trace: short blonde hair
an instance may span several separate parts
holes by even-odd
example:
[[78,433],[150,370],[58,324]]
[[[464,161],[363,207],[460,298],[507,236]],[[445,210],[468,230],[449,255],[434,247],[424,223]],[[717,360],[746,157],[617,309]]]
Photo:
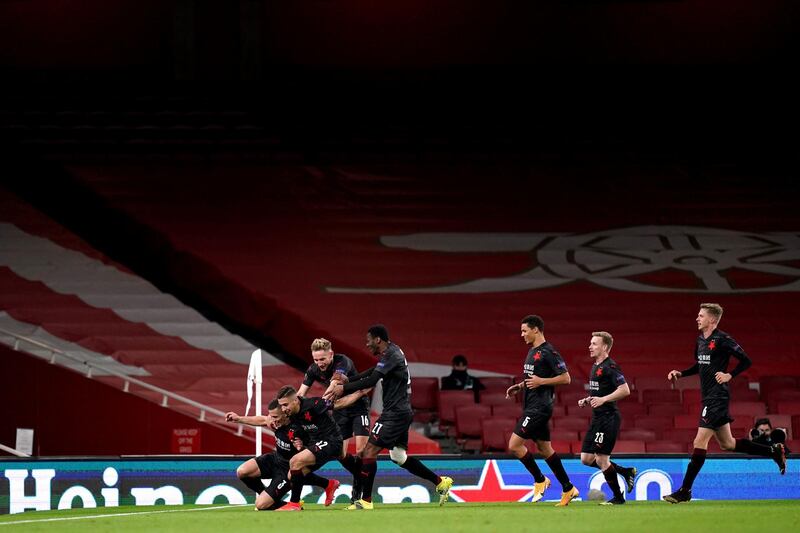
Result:
[[700,308],[705,310],[719,321],[721,319],[723,312],[722,306],[716,303],[701,303]]
[[597,331],[592,333],[592,337],[600,337],[603,341],[603,343],[607,346],[609,351],[610,351],[613,345],[614,340],[611,334],[605,331]]
[[317,338],[312,342],[311,347],[311,352],[318,351],[327,351],[331,350],[332,345],[331,341],[324,338]]

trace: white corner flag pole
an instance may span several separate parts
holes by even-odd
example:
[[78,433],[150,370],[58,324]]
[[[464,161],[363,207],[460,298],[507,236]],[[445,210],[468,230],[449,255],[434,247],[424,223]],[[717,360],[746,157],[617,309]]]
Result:
[[[255,416],[261,416],[262,412],[262,400],[261,396],[262,374],[262,364],[261,349],[256,349],[252,354],[247,379],[247,389],[248,401],[245,413],[246,417],[248,414],[253,394],[251,393],[255,387]],[[256,458],[262,454],[262,426],[256,426]]]

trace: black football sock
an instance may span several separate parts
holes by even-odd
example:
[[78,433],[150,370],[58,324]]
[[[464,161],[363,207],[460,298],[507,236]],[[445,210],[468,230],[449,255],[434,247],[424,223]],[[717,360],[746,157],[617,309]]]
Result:
[[240,479],[247,487],[256,492],[256,494],[260,494],[265,488],[260,478],[256,477],[245,477]]
[[623,496],[619,484],[615,467],[611,464],[607,469],[602,472],[608,484],[612,491],[614,498],[623,499]]
[[400,466],[418,477],[429,481],[435,485],[441,484],[441,478],[427,467],[420,461],[416,457],[408,456],[405,462]]
[[569,492],[573,487],[565,470],[559,456],[555,452],[545,460],[562,486],[562,492]]
[[327,488],[330,480],[314,473],[304,474],[304,485],[315,486],[325,489]]
[[305,482],[304,477],[302,470],[291,470],[291,493],[290,502],[295,503],[299,503],[300,499],[301,499],[302,489]]
[[753,442],[747,439],[737,439],[734,451],[751,455],[755,455],[767,457],[771,457],[774,455],[771,447]]
[[529,451],[521,458],[519,460],[533,476],[535,482],[538,483],[544,482],[545,478],[535,461],[533,454]]
[[372,501],[372,494],[373,486],[377,470],[377,463],[375,458],[362,458],[362,465],[360,475],[361,483],[360,481],[361,489],[361,499],[370,502]]
[[707,453],[707,450],[698,448],[694,448],[681,488],[686,491],[690,491],[694,481],[705,461]]
[[351,454],[347,454],[344,458],[338,460],[344,468],[350,473],[354,476],[358,476],[360,469],[360,457]]
[[361,485],[360,481],[361,463],[361,458],[362,457],[350,454],[346,454],[345,458],[339,460],[339,461],[345,469],[353,475],[353,482],[351,496],[351,503],[361,498]]

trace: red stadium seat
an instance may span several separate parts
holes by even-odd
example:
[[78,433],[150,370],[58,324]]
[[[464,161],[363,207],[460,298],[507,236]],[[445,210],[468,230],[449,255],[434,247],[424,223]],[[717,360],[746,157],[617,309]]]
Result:
[[665,430],[662,434],[662,439],[666,441],[679,442],[693,442],[694,439],[697,433],[697,427],[692,428],[676,428]]
[[662,403],[670,403],[681,404],[681,394],[679,390],[671,389],[657,390],[659,389],[647,389],[645,390],[640,390],[640,400],[643,404]]
[[560,430],[564,430],[585,431],[588,425],[588,420],[581,418],[568,417],[553,418],[554,427]]
[[647,414],[647,406],[636,401],[635,399],[628,398],[621,401],[617,404],[623,419],[630,419]]
[[455,422],[455,408],[461,406],[474,405],[474,393],[469,389],[464,391],[438,391],[438,410],[440,425],[453,425]]
[[779,376],[761,376],[759,380],[759,384],[762,394],[766,391],[772,390],[795,389],[799,387],[800,385],[796,376],[790,376],[783,375]]
[[637,377],[634,382],[636,391],[642,390],[651,389],[661,390],[673,388],[672,383],[666,379],[666,375],[662,376],[649,376]]
[[751,418],[757,416],[762,416],[766,414],[766,405],[761,402],[744,402],[734,401],[730,403],[729,412],[732,417],[746,417]]
[[794,440],[790,440],[786,442],[786,445],[790,451],[790,453],[796,453],[800,452],[800,440],[796,439]]
[[700,403],[702,398],[702,394],[699,388],[697,389],[686,389],[682,390],[682,402],[684,406],[694,403]]
[[733,379],[728,383],[729,390],[734,391],[749,390],[750,386],[749,378],[744,375],[740,375]]
[[571,430],[555,429],[551,431],[551,440],[568,441],[572,442],[578,440],[578,432]]
[[495,405],[491,406],[493,416],[498,417],[508,417],[518,419],[522,411],[520,406],[518,404],[510,403],[511,404],[499,405]]
[[674,428],[685,429],[691,428],[693,429],[698,427],[699,419],[699,413],[697,414],[689,414],[675,415],[673,421],[674,419]]
[[776,412],[783,415],[800,415],[800,401],[790,401],[782,401],[778,402],[778,408]]
[[620,431],[619,438],[623,440],[655,441],[657,437],[655,432],[651,430],[643,429],[631,428],[633,429],[624,429]]
[[690,390],[700,390],[700,384],[698,379],[689,377],[691,378],[679,379],[675,382],[674,387],[679,390],[683,391]]
[[[580,449],[580,445],[573,441],[552,440],[551,445],[555,452],[559,454],[565,454],[579,453]],[[536,449],[535,444],[529,448],[532,452],[536,453]],[[576,449],[578,451],[572,451]]]
[[508,443],[508,437],[515,426],[517,420],[513,418],[495,417],[494,418],[481,420],[481,429],[482,451],[506,451]]
[[753,389],[745,389],[741,390],[731,391],[731,397],[733,401],[744,402],[757,402],[761,401],[760,395],[758,390]]
[[645,443],[646,451],[649,453],[671,453],[686,454],[686,446],[685,442],[659,441]]
[[482,432],[481,427],[481,421],[491,417],[491,407],[482,405],[470,405],[456,407],[455,412],[455,429],[457,438],[472,437],[480,437]]
[[438,398],[439,382],[437,378],[431,377],[419,377],[411,379],[411,387],[412,391],[411,400],[412,408],[424,410],[436,410],[438,403]]
[[645,453],[646,451],[645,442],[639,440],[625,439],[617,440],[614,447],[613,453]]
[[653,416],[674,416],[678,414],[682,414],[684,411],[683,405],[679,403],[656,403],[648,405],[648,415]]
[[[655,432],[660,435],[664,431],[673,427],[673,416],[650,416],[646,417],[638,417],[633,420],[632,428],[647,429]],[[625,427],[631,427],[631,424],[626,424]]]
[[568,408],[573,405],[577,405],[578,400],[589,396],[588,392],[584,391],[576,390],[570,391],[560,391],[558,397],[558,404],[564,406]]
[[509,387],[513,384],[513,377],[493,377],[483,377],[479,378],[481,383],[484,385],[485,389],[482,393],[487,393],[500,392],[504,394]]
[[566,415],[572,417],[587,418],[591,418],[592,414],[592,407],[585,407],[581,408],[576,405],[571,405],[566,407]]
[[794,390],[782,390],[770,395],[768,401],[767,399],[769,412],[773,413],[788,414],[800,414],[800,408],[797,407],[800,405],[800,391]]
[[411,404],[415,412],[414,417],[415,421],[422,422],[429,422],[437,412],[439,383],[437,378],[419,377],[421,378],[412,378],[411,389],[412,387]]
[[482,391],[480,394],[480,404],[489,406],[496,405],[501,405],[512,404],[511,400],[505,397],[505,392],[492,392]]

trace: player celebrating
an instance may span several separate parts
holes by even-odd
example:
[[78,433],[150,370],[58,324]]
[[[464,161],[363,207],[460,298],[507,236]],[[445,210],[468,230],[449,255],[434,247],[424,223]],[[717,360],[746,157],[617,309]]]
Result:
[[600,469],[613,493],[613,497],[602,505],[610,505],[624,504],[625,500],[619,486],[617,476],[618,472],[625,478],[628,492],[632,491],[636,468],[626,468],[609,461],[620,427],[621,417],[615,402],[630,395],[630,390],[621,371],[617,365],[609,356],[613,343],[613,337],[607,331],[592,332],[589,348],[589,355],[594,360],[589,379],[589,396],[578,401],[579,408],[589,405],[593,408],[590,425],[583,442],[581,452],[582,464]]
[[369,439],[362,453],[362,496],[350,509],[373,509],[372,490],[377,469],[376,459],[382,449],[389,449],[391,460],[413,474],[434,484],[440,497],[440,506],[446,501],[453,482],[451,478],[437,475],[416,458],[407,455],[409,429],[413,419],[413,412],[410,405],[409,388],[411,382],[406,359],[401,349],[389,340],[389,334],[385,326],[378,324],[369,328],[366,337],[367,347],[372,354],[380,358],[376,366],[356,376],[346,385],[333,381],[323,397],[333,398],[356,391],[372,388],[382,379],[383,397],[383,412],[372,428]]
[[[729,334],[717,329],[723,313],[723,308],[717,303],[702,303],[696,321],[698,329],[701,333],[697,339],[695,349],[695,365],[683,371],[671,370],[667,375],[669,381],[699,373],[701,388],[703,408],[700,415],[698,431],[694,441],[694,449],[682,485],[677,491],[662,498],[671,503],[690,502],[692,484],[704,463],[710,438],[714,436],[723,450],[733,451],[772,458],[778,465],[781,474],[785,474],[786,462],[785,450],[782,444],[767,446],[755,443],[747,439],[734,439],[731,433],[730,424],[732,420],[728,412],[730,397],[728,382],[751,366],[751,361],[739,344]],[[737,366],[728,374],[727,370],[731,356],[738,360]]]
[[[291,481],[293,494],[298,496],[305,482],[304,478],[313,467],[319,468],[332,459],[338,459],[342,451],[342,439],[341,434],[329,411],[329,403],[321,398],[306,398],[298,396],[296,390],[290,386],[284,386],[278,391],[277,399],[283,413],[293,423],[301,427],[309,436],[308,447],[293,456],[290,460],[289,477]],[[290,509],[291,503],[284,510],[300,510],[298,505]]]
[[[277,400],[275,398],[268,406],[269,416],[240,416],[233,412],[226,413],[226,421],[254,426],[270,426],[274,431],[276,446],[275,452],[265,454],[248,460],[237,468],[237,475],[244,484],[256,492],[256,510],[274,510],[285,508],[285,504],[281,499],[288,491],[290,487],[288,475],[291,458],[297,454],[309,437],[298,427],[289,423],[288,417],[284,415]],[[326,479],[310,472],[305,478],[305,483],[324,488],[326,497],[325,506],[329,506],[333,501],[335,492],[339,485],[339,481]],[[290,507],[299,506],[299,493],[297,499],[292,501]],[[270,484],[265,489],[262,479],[271,479]]]
[[508,388],[506,396],[510,397],[523,390],[523,412],[509,441],[509,451],[520,460],[534,478],[534,488],[533,503],[541,500],[545,491],[551,484],[550,479],[544,476],[535,461],[533,455],[527,450],[524,440],[530,439],[535,441],[539,454],[543,456],[562,486],[562,494],[560,502],[555,506],[567,506],[580,493],[571,483],[560,459],[550,444],[550,432],[548,424],[553,412],[554,396],[554,386],[570,384],[571,379],[566,366],[561,356],[545,338],[543,320],[538,315],[529,315],[521,320],[521,336],[526,344],[530,346],[524,365],[525,380]]
[[[356,452],[360,453],[368,441],[369,429],[369,413],[370,403],[369,398],[364,395],[350,407],[335,410],[333,414],[334,420],[338,426],[343,438],[343,451],[344,457],[339,459],[340,463],[353,475],[353,489],[351,499],[351,504],[360,498],[359,482],[361,465],[360,457],[346,453],[350,438],[354,436],[356,444]],[[342,379],[346,381],[358,374],[355,366],[351,359],[342,354],[334,354],[331,342],[323,338],[318,338],[313,341],[311,345],[312,356],[314,363],[308,367],[303,381],[297,392],[298,396],[304,397],[314,382],[319,382],[327,388],[333,379]]]

